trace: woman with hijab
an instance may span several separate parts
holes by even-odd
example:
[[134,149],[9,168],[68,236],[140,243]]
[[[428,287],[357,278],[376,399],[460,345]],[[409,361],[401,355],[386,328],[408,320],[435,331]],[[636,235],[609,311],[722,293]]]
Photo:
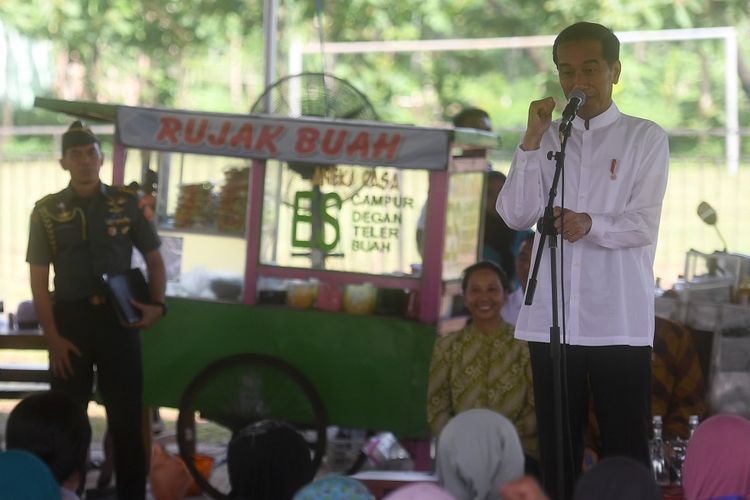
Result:
[[651,472],[642,464],[628,457],[615,456],[606,458],[599,462],[580,478],[576,485],[573,500],[600,500],[604,499],[611,500],[661,500],[662,496],[659,488],[655,481]]
[[47,465],[37,456],[25,450],[14,449],[0,452],[0,498],[18,500],[49,500],[61,498],[59,486]]
[[506,416],[515,425],[526,456],[538,459],[537,433],[529,353],[526,342],[514,339],[513,327],[502,320],[501,309],[506,300],[507,278],[501,269],[493,262],[481,261],[464,269],[461,286],[465,306],[470,315],[471,322],[460,330],[438,337],[434,345],[428,380],[427,416],[433,435],[437,437],[449,420],[463,411],[475,408],[486,408]]
[[500,488],[507,482],[522,477],[524,469],[524,457],[518,435],[512,423],[501,414],[485,409],[472,409],[461,413],[452,419],[444,428],[438,441],[436,464],[438,479],[443,488],[460,500],[493,500],[498,498]]
[[375,498],[369,491],[365,485],[355,479],[348,477],[335,475],[319,479],[306,486],[300,490],[294,495],[293,500],[374,500]]
[[739,416],[722,414],[710,417],[698,426],[689,442],[683,469],[683,487],[686,500],[711,500],[750,499],[750,421]]
[[433,483],[416,483],[401,487],[384,497],[383,500],[456,500],[455,497],[439,486]]

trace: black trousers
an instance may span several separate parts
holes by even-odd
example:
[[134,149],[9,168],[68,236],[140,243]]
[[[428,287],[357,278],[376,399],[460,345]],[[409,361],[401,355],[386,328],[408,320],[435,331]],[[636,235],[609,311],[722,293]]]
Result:
[[650,467],[648,444],[650,424],[651,347],[613,346],[591,347],[564,345],[562,357],[563,380],[563,460],[565,480],[565,499],[557,499],[558,484],[552,364],[549,343],[529,342],[540,447],[542,482],[550,497],[556,500],[571,499],[575,482],[581,473],[585,433],[588,425],[589,401],[591,396],[601,435],[600,458],[616,455],[630,457]]
[[143,387],[140,342],[138,331],[121,327],[110,304],[92,305],[87,300],[71,302],[59,302],[54,305],[55,320],[60,334],[76,345],[81,352],[81,356],[70,355],[74,375],[66,380],[52,376],[51,389],[66,392],[86,406],[91,398],[94,379],[94,365],[96,368],[96,384],[106,410],[108,427],[112,438],[117,494],[120,499],[137,500],[145,498],[146,473],[146,460],[143,441],[142,402]]

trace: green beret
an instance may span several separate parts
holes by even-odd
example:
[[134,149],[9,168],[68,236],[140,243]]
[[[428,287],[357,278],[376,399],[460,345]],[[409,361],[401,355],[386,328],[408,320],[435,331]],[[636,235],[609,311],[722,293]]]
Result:
[[72,123],[67,131],[62,135],[62,153],[64,157],[67,148],[82,146],[94,143],[100,144],[98,137],[87,127],[84,126],[81,121],[77,120]]

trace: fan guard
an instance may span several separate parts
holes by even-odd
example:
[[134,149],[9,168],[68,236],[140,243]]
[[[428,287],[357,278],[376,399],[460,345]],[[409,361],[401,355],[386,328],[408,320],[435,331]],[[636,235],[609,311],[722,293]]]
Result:
[[[377,121],[379,118],[372,105],[365,95],[347,81],[327,73],[304,72],[299,74],[289,75],[280,79],[266,88],[250,109],[252,113],[264,113],[294,117],[306,116],[313,117]],[[270,109],[265,109],[266,96],[270,96]]]

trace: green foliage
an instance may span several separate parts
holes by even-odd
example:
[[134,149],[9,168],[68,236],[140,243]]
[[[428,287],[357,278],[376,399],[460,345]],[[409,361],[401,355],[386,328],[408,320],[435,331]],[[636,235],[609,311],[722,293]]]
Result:
[[[262,92],[263,44],[261,1],[233,0],[3,0],[3,21],[31,36],[49,38],[71,62],[80,62],[86,69],[82,99],[222,111],[246,110]],[[748,1],[742,0],[535,0],[324,0],[321,27],[326,42],[497,37],[554,34],[569,23],[591,18],[618,31],[731,25],[738,27],[742,58],[750,61]],[[497,129],[515,132],[525,125],[528,102],[548,94],[562,100],[549,48],[504,50],[341,55],[328,57],[324,68],[363,90],[385,121],[422,124],[445,123],[462,107],[472,105],[487,108]],[[716,41],[626,44],[622,47],[623,76],[614,96],[623,111],[655,120],[667,129],[724,127],[723,45]],[[318,41],[319,33],[315,0],[283,0],[279,8],[279,74],[284,75],[291,40]],[[320,71],[324,66],[319,56],[306,56],[305,71]],[[741,100],[743,126],[750,125],[747,101]]]

